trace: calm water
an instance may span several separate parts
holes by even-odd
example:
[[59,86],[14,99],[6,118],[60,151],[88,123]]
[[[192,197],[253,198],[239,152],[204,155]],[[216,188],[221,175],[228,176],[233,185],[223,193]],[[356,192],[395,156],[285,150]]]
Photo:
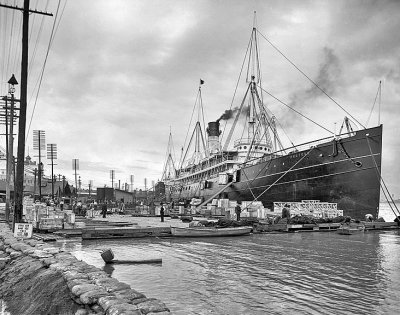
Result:
[[[306,233],[261,234],[244,237],[196,239],[140,239],[89,241],[71,241],[58,243],[63,247],[72,251],[76,257],[103,269],[104,264],[100,256],[101,249],[112,248],[117,259],[162,258],[163,264],[143,265],[121,265],[109,266],[105,270],[115,278],[130,285],[150,297],[155,297],[165,302],[174,314],[390,314],[399,314],[400,303],[400,232],[396,231],[369,232],[359,235],[345,236],[330,232]],[[392,220],[394,216],[388,212],[386,218]]]
[[[174,314],[369,314],[398,314],[400,305],[400,231],[395,231],[375,232],[346,236],[328,232],[314,233],[264,234],[238,238],[144,239],[90,241],[81,243],[64,243],[65,248],[70,248],[77,257],[101,268],[105,265],[100,256],[100,249],[111,247],[117,259],[163,258],[163,265],[116,265],[105,270],[114,277],[151,297],[156,297],[167,303]],[[390,212],[381,211],[382,215],[388,220],[394,217]]]

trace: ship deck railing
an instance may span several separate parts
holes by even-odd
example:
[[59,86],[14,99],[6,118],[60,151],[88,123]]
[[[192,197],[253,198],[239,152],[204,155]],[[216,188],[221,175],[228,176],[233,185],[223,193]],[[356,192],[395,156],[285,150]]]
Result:
[[266,154],[262,157],[255,158],[242,163],[242,166],[249,166],[259,162],[260,161],[266,161],[275,159],[286,155],[295,154],[318,146],[329,142],[328,140],[338,139],[342,139],[350,137],[354,135],[354,132],[347,133],[334,136],[331,136],[307,142],[297,145],[293,145],[293,146],[276,151],[269,154]]

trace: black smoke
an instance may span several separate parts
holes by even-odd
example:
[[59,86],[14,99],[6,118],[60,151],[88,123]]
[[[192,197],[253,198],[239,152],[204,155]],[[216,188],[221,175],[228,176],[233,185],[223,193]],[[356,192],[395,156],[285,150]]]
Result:
[[[217,120],[218,123],[221,120],[227,120],[225,121],[232,119],[237,113],[240,109],[239,107],[236,107],[232,109],[227,109]],[[249,115],[250,110],[250,106],[245,106],[242,108],[241,115],[245,116]]]

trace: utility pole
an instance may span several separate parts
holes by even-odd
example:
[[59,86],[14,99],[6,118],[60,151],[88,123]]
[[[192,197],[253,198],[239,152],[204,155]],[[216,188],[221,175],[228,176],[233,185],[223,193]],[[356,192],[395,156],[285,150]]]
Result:
[[57,159],[57,145],[55,144],[48,144],[47,147],[47,159],[50,159],[51,161],[51,173],[52,191],[52,200],[54,200],[54,159]]
[[63,192],[62,190],[63,197],[65,194],[65,180],[66,180],[65,176],[62,176],[63,185],[62,183],[63,187]]
[[23,11],[22,41],[21,77],[20,104],[20,111],[19,128],[18,141],[17,164],[16,182],[14,186],[14,194],[15,206],[13,231],[16,224],[22,221],[22,207],[23,197],[24,165],[25,145],[26,127],[27,96],[28,65],[28,59],[29,55],[28,52],[29,30],[29,13],[35,13],[52,16],[52,14],[45,12],[41,12],[34,10],[29,9],[30,0],[24,0],[24,7],[20,8],[16,6],[11,6],[0,4],[1,7],[4,7]]
[[41,180],[43,176],[43,164],[41,161],[38,166],[38,178],[39,194],[39,201],[41,201],[42,197],[41,190],[42,186],[42,182]]
[[77,170],[79,170],[79,159],[73,159],[72,162],[72,167],[74,171],[75,182],[75,186],[76,192],[77,194],[77,189],[78,185],[77,180]]
[[36,191],[37,179],[37,170],[35,167],[34,172],[34,200],[35,198]]
[[8,137],[8,113],[7,96],[5,99],[5,112],[6,138],[6,195],[5,216],[5,220],[7,224],[9,223],[10,209],[10,186],[9,167],[9,163],[10,165],[8,150],[9,150]]
[[42,196],[41,191],[42,185],[41,180],[43,175],[42,170],[43,172],[43,168],[41,168],[42,163],[41,160],[41,154],[42,150],[45,150],[45,131],[43,130],[33,130],[33,146],[34,150],[38,150],[39,166],[38,178],[39,192],[39,199],[40,201]]

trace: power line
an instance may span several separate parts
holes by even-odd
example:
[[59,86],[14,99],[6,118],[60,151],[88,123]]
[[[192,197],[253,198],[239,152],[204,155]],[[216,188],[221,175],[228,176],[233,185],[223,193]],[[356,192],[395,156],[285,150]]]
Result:
[[[12,18],[11,23],[10,34],[8,50],[7,62],[6,73],[9,73],[9,69],[10,59],[12,43],[13,34],[14,22],[15,11],[12,11]],[[15,0],[14,3],[15,5]]]
[[39,80],[39,84],[36,96],[34,105],[29,124],[27,133],[26,134],[25,139],[27,139],[30,131],[31,125],[35,111],[40,90],[42,81],[43,79],[45,68],[50,50],[53,41],[55,36],[55,32],[54,32],[57,19],[60,6],[61,0],[59,0],[58,3],[56,12],[53,24],[51,33],[47,50],[46,55]]
[[42,17],[39,29],[37,34],[35,43],[33,51],[29,61],[29,65],[28,76],[31,71],[33,63],[33,62],[35,59],[36,54],[39,40],[40,39],[43,28],[44,22],[44,16],[42,16]]
[[[19,71],[16,71],[18,67],[17,61],[18,61],[17,55],[18,56],[19,56],[21,41],[17,40],[16,41],[15,46],[16,44],[15,50],[13,54],[14,56],[12,66],[13,66],[11,72],[17,73]],[[20,38],[21,34],[22,24],[22,16],[19,16],[19,27],[18,29],[16,38]]]

